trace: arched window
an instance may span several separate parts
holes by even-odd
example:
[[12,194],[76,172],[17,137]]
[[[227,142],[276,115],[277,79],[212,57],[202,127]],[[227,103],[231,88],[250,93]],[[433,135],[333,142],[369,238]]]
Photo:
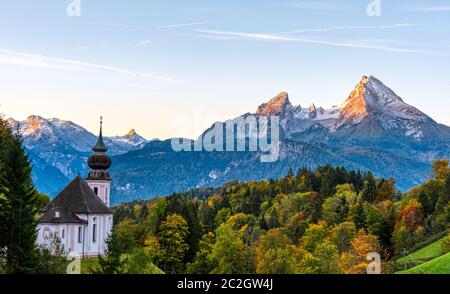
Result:
[[96,221],[97,221],[96,217],[93,218],[92,234],[92,242],[95,243],[96,243],[97,239],[97,225]]
[[44,240],[48,240],[50,237],[50,229],[49,227],[45,227],[43,231],[43,236]]
[[78,243],[80,243],[81,245],[82,241],[82,232],[83,234],[82,229],[82,228],[80,225],[78,228]]

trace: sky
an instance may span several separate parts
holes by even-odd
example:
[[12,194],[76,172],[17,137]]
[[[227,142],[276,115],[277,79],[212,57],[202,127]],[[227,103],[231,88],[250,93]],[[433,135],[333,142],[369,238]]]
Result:
[[227,0],[148,0],[118,1],[96,0],[0,0],[0,111],[4,116],[22,120],[32,114],[70,120],[96,133],[100,114],[104,117],[104,134],[121,136],[133,128],[146,138],[195,137],[215,121],[222,121],[254,110],[281,91],[288,91],[292,104],[307,107],[313,102],[318,106],[329,107],[342,104],[362,75],[374,75],[392,89],[409,104],[414,105],[440,123],[450,125],[450,1],[426,0]]

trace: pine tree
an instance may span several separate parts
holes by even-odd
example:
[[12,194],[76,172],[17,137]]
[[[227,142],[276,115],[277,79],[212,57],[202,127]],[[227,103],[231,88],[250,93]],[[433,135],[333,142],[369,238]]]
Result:
[[21,140],[19,136],[14,136],[7,144],[7,150],[4,155],[2,167],[0,174],[0,194],[3,194],[2,207],[3,222],[7,224],[4,240],[6,251],[6,271],[9,273],[30,273],[34,271],[38,263],[38,259],[36,243],[37,234],[36,207],[36,192],[33,186],[31,175],[31,167],[27,156],[21,146]]
[[366,216],[364,208],[363,201],[360,199],[358,199],[358,200],[355,207],[354,206],[354,210],[352,213],[352,220],[358,230],[366,227]]
[[374,203],[374,202],[376,198],[376,193],[377,191],[375,178],[374,178],[372,173],[369,171],[366,176],[366,178],[364,188],[362,192],[362,197],[363,201],[370,203]]
[[445,191],[446,195],[450,198],[450,172],[447,176],[445,183]]
[[121,259],[123,248],[122,244],[115,229],[113,229],[108,237],[105,242],[106,246],[105,256],[103,257],[99,255],[98,260],[99,258],[99,270],[94,269],[92,270],[94,273],[111,274],[118,274],[122,273],[122,261]]
[[[8,214],[8,209],[6,200],[6,196],[1,192],[1,185],[0,187],[0,261],[4,261],[6,258],[7,236],[8,234],[8,222],[7,218]],[[6,127],[6,123],[2,119],[0,115],[0,175],[4,169],[5,159],[9,144],[12,139],[12,135],[10,129]],[[0,263],[0,273],[4,272],[5,264]]]

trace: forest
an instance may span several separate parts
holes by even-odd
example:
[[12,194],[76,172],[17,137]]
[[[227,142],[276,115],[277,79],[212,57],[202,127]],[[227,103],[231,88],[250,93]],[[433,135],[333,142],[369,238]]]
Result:
[[[369,263],[367,257],[370,252],[380,253],[382,260],[382,272],[387,274],[396,272],[394,260],[416,249],[416,244],[422,244],[446,234],[450,218],[450,172],[448,159],[434,160],[429,180],[404,194],[397,190],[394,179],[375,178],[371,172],[348,171],[341,167],[323,166],[313,171],[304,168],[296,172],[290,171],[285,178],[255,182],[234,182],[215,189],[198,189],[155,199],[121,204],[115,208],[115,227],[113,237],[117,251],[102,261],[107,263],[111,256],[139,256],[143,264],[150,264],[149,273],[156,267],[166,273],[215,274],[365,274]],[[116,258],[117,262],[113,271],[121,272],[120,260],[125,262],[123,258]],[[446,239],[442,250],[450,251],[450,238]],[[139,270],[146,272],[145,265]]]

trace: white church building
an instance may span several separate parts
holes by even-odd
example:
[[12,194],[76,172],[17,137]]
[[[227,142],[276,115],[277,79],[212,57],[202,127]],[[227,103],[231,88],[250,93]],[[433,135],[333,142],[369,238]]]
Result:
[[38,221],[38,236],[37,241],[39,245],[50,248],[55,237],[60,240],[61,246],[66,253],[83,257],[94,257],[105,254],[106,245],[105,242],[112,229],[113,223],[113,212],[110,207],[110,193],[111,179],[108,170],[111,165],[111,160],[106,153],[108,149],[105,146],[102,134],[102,122],[100,122],[100,133],[96,144],[92,149],[94,153],[88,160],[88,164],[91,169],[86,179],[84,179],[78,176],[69,184],[46,206],[40,210],[41,216]]

